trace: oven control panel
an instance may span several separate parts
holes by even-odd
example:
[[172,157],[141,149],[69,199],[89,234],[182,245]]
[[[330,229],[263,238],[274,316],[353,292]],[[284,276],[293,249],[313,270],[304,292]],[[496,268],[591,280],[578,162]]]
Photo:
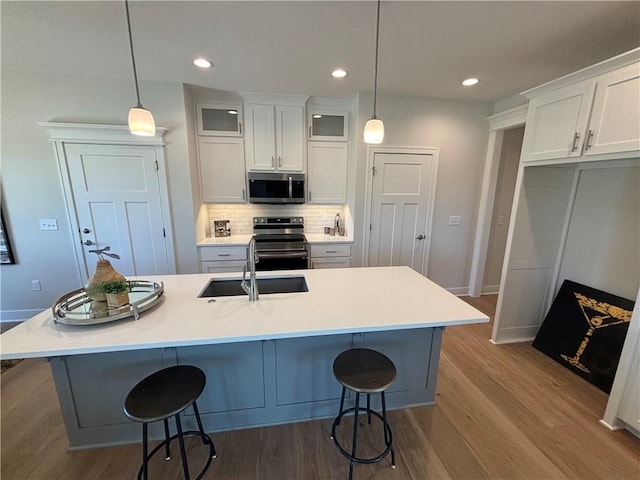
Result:
[[296,225],[304,225],[304,217],[253,217],[253,225],[277,226]]

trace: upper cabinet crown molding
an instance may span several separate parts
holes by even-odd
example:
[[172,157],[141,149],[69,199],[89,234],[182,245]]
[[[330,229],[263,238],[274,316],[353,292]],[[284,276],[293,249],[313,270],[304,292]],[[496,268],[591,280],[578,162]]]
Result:
[[50,140],[63,142],[86,143],[103,142],[111,144],[159,145],[164,145],[164,136],[169,130],[164,127],[156,127],[156,134],[153,136],[137,136],[130,133],[128,126],[118,125],[89,124],[75,123],[45,122],[36,122],[38,126],[45,128],[49,134]]
[[584,81],[620,68],[640,62],[640,47],[593,65],[545,83],[525,91],[520,94],[529,99],[563,87],[572,85],[578,82]]

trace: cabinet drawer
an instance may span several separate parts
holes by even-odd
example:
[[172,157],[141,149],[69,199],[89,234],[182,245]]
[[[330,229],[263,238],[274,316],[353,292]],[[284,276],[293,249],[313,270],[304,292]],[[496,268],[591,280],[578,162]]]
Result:
[[246,260],[246,247],[239,246],[237,247],[203,247],[199,248],[200,252],[200,261],[206,261],[231,260]]
[[351,245],[340,245],[333,244],[329,245],[311,245],[311,257],[332,257],[336,256],[340,257],[347,256],[351,256]]

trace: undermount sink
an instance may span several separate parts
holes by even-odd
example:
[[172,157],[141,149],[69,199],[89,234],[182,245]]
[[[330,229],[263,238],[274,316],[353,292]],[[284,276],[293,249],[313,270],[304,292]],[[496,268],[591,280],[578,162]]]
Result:
[[[257,278],[257,284],[259,295],[281,293],[289,293],[308,292],[307,284],[304,276],[295,276],[293,277]],[[198,297],[214,297],[235,296],[248,295],[241,289],[241,279],[211,279],[202,292]]]

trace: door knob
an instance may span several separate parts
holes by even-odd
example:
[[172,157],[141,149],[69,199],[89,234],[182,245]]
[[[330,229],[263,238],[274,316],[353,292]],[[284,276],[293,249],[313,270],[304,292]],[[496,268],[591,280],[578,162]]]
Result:
[[417,237],[415,238],[418,240],[422,240],[426,238],[426,236],[421,234]]
[[89,246],[95,244],[90,240],[85,240],[83,243],[84,245]]
[[82,232],[85,234],[87,234],[91,232],[91,230],[87,228],[84,228]]

